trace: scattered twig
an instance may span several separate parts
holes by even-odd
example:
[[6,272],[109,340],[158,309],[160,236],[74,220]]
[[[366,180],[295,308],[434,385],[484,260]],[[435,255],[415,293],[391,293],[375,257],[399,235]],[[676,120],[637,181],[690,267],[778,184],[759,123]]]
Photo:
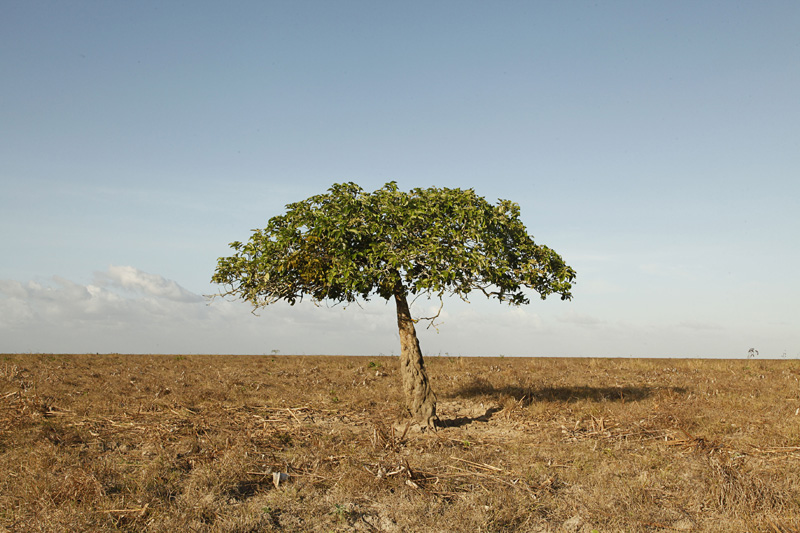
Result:
[[756,446],[751,446],[752,449],[759,453],[768,454],[792,453],[795,452],[800,451],[800,446],[792,446],[774,447],[764,448]]
[[503,472],[503,469],[488,464],[482,463],[478,463],[464,459],[454,456],[449,457],[454,460],[462,462],[468,464],[477,468],[498,472]]
[[302,423],[300,419],[296,416],[291,408],[286,408],[286,409],[292,417],[296,420],[298,424],[302,425]]
[[[478,472],[465,470],[451,464],[451,468],[465,472],[475,476],[478,476],[493,480],[500,483],[516,488],[519,488],[518,484],[513,483],[499,477],[482,472]],[[523,484],[524,487],[529,489],[530,488]]]
[[[312,408],[308,406],[294,407],[272,407],[262,406],[257,408],[268,411],[281,411],[285,410],[298,411],[312,410]],[[319,411],[336,411],[329,409],[316,409]]]
[[399,440],[399,442],[403,442],[411,426],[411,421],[409,421],[406,425],[402,434]]
[[776,533],[783,533],[783,532],[772,520],[768,519],[767,522],[768,520],[769,525],[773,528]]

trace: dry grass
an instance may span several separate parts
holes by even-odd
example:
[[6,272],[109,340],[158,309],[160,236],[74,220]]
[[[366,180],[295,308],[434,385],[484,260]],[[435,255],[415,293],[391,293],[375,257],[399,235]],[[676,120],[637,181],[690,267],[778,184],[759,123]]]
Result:
[[[546,359],[428,359],[429,374],[439,397],[440,416],[449,426],[433,434],[405,428],[395,359],[388,358],[251,356],[0,355],[0,531],[271,531],[475,531],[586,532],[631,531],[800,531],[800,361],[767,361]],[[276,487],[273,473],[289,474]]]

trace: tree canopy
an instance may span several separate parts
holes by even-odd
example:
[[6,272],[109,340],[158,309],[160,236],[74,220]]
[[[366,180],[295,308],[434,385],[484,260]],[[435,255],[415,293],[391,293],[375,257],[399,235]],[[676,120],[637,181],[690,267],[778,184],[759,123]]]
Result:
[[259,308],[282,299],[293,304],[307,296],[316,301],[352,301],[377,295],[387,300],[398,293],[454,294],[465,299],[474,291],[516,305],[529,303],[524,288],[532,289],[543,298],[558,293],[562,299],[570,299],[575,272],[553,249],[535,243],[520,219],[520,209],[516,203],[503,199],[494,206],[470,189],[417,188],[408,192],[400,191],[394,181],[373,192],[366,192],[354,183],[334,184],[327,192],[286,206],[286,213],[270,219],[265,229],[255,230],[247,243],[237,241],[230,244],[235,254],[219,259],[212,281],[223,285],[225,294],[239,297]]

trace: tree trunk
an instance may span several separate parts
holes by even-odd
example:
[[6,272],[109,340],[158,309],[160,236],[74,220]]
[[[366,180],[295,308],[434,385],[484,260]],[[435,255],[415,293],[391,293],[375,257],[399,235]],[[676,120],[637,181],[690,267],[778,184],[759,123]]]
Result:
[[436,397],[430,386],[418,340],[404,290],[400,288],[395,291],[399,332],[401,347],[401,372],[404,392],[406,400],[406,409],[415,421],[424,427],[435,429],[438,421],[436,414]]

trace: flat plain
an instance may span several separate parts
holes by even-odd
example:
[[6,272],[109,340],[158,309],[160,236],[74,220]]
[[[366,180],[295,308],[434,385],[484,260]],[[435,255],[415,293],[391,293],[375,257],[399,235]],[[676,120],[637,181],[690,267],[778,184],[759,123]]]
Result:
[[427,369],[438,398],[442,429],[432,432],[406,425],[397,357],[304,356],[100,355],[0,354],[0,531],[142,531],[157,532],[358,531],[371,532],[442,531],[527,532],[764,531],[784,533],[800,531],[800,360],[760,360],[485,358],[428,357]]

